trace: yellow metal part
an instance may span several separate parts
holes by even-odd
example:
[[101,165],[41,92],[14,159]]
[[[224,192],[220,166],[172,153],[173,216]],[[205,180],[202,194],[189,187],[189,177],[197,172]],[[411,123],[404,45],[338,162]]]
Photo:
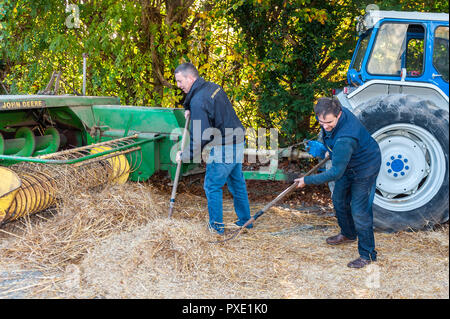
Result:
[[[44,173],[36,172],[32,175],[25,173],[18,174],[11,170],[10,170],[0,166],[0,178],[12,176],[12,180],[7,181],[13,186],[9,188],[12,188],[19,185],[14,191],[0,197],[0,222],[2,223],[15,220],[26,215],[35,213],[47,209],[55,203],[56,199],[54,195],[55,193],[54,182],[46,175]],[[5,187],[7,187],[5,182]]]
[[1,179],[0,188],[0,224],[4,220],[9,208],[15,197],[18,190],[21,185],[21,181],[18,175],[13,171],[5,167],[0,167],[0,181]]
[[[11,166],[12,169],[0,166],[0,224],[15,220],[21,217],[42,211],[56,204],[57,198],[71,194],[82,189],[93,187],[106,183],[124,184],[128,179],[130,171],[130,166],[125,155],[118,153],[113,153],[100,157],[98,160],[89,162],[81,162],[74,165],[52,166],[36,164],[20,164]],[[113,149],[111,147],[101,145],[88,151],[93,154]]]
[[[126,157],[123,154],[112,157],[106,159],[111,166],[112,171],[110,177],[110,182],[117,184],[125,184],[128,179],[130,171],[130,166]],[[93,154],[113,149],[108,146],[99,146],[94,148],[89,152]],[[114,154],[116,153],[111,153]]]

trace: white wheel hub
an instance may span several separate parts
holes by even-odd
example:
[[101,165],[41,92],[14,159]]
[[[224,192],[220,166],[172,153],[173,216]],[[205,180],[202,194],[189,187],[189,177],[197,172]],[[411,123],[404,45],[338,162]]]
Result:
[[425,159],[425,155],[420,145],[416,142],[404,136],[388,136],[379,142],[380,149],[382,150],[382,163],[377,181],[377,186],[380,191],[385,194],[385,197],[393,197],[399,194],[406,193],[410,194],[417,190],[419,183],[428,173],[428,165]]
[[372,136],[376,139],[380,147],[382,161],[380,171],[377,180],[377,193],[374,200],[374,204],[393,211],[407,211],[421,207],[433,198],[439,190],[442,184],[446,168],[445,156],[441,146],[434,136],[421,127],[409,124],[393,124],[376,131]]

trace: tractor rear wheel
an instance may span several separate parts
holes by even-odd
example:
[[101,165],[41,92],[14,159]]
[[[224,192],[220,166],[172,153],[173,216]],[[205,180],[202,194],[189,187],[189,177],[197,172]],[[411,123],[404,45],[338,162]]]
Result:
[[433,102],[411,95],[390,95],[372,100],[359,107],[355,113],[379,144],[381,151],[382,163],[377,180],[377,189],[373,205],[374,217],[374,225],[376,229],[389,232],[410,229],[420,229],[447,221],[449,212],[449,113],[437,107]]

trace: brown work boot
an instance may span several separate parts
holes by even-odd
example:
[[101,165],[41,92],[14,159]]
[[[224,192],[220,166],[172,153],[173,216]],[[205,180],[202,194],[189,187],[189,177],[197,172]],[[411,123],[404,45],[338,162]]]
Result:
[[351,268],[362,268],[371,263],[371,261],[360,257],[350,262],[347,266]]
[[355,239],[350,239],[341,234],[337,234],[339,235],[332,236],[326,239],[326,242],[330,245],[336,245],[353,242],[357,240]]

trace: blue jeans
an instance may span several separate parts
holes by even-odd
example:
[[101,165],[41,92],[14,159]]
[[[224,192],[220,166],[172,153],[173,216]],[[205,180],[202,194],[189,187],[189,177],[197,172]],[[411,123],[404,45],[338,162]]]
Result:
[[210,157],[206,166],[206,171],[204,183],[204,188],[208,203],[209,221],[209,225],[219,233],[224,233],[223,214],[223,187],[226,183],[230,192],[233,197],[235,211],[238,218],[236,225],[241,226],[251,218],[246,183],[242,171],[243,144],[236,145],[217,146],[211,150]]
[[360,257],[369,260],[376,260],[377,253],[375,249],[375,242],[373,228],[373,218],[372,205],[375,193],[377,175],[373,175],[365,178],[358,178],[347,175],[345,175],[336,181],[332,198],[338,222],[341,229],[341,234],[350,239],[358,239],[358,250]]

